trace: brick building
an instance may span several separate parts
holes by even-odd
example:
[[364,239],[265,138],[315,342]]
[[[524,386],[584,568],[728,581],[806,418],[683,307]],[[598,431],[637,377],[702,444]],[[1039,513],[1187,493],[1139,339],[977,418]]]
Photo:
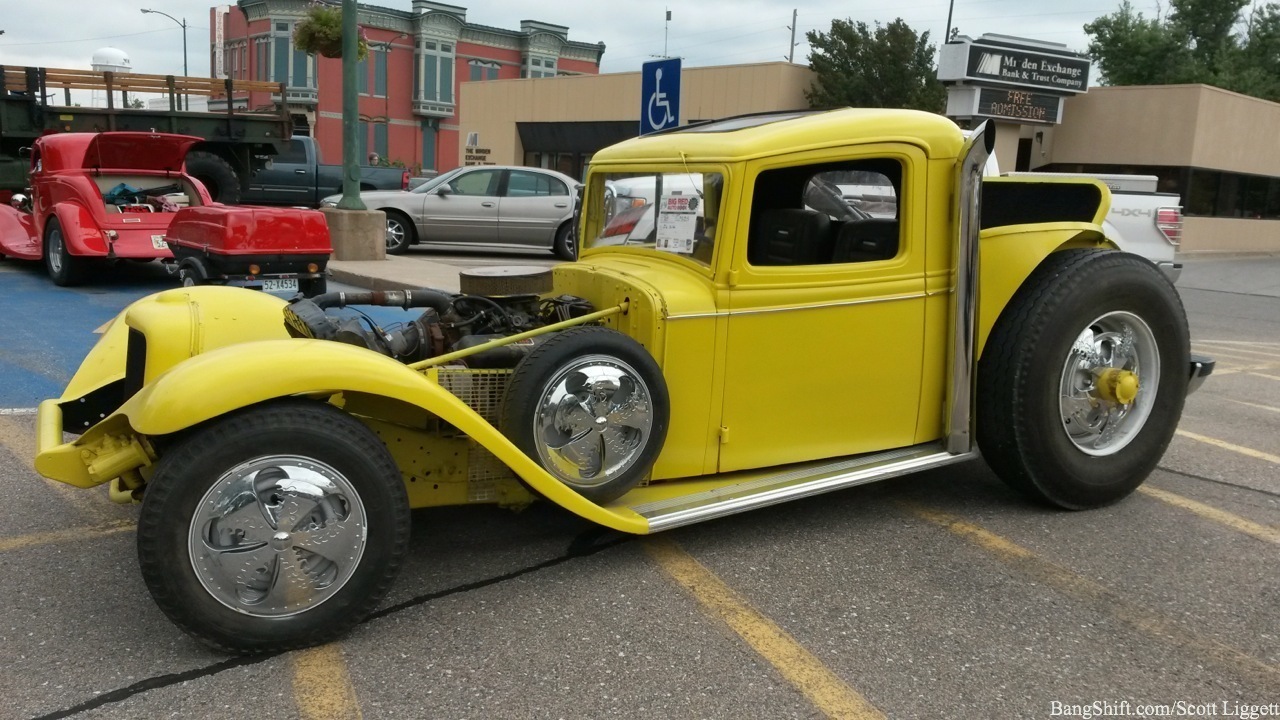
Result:
[[[458,103],[460,83],[469,81],[597,74],[605,45],[569,41],[567,27],[530,20],[522,21],[518,31],[467,23],[465,8],[426,0],[413,0],[410,11],[360,4],[358,19],[370,46],[370,56],[358,67],[361,159],[373,152],[390,161],[399,161],[411,168],[447,170],[459,165]],[[213,76],[286,82],[285,101],[295,122],[295,133],[316,137],[325,162],[338,163],[342,155],[342,60],[307,55],[292,48],[292,29],[310,5],[306,0],[239,0],[238,5],[211,7],[210,25],[211,67]],[[282,100],[274,93],[254,93],[232,99],[239,107],[270,108]]]

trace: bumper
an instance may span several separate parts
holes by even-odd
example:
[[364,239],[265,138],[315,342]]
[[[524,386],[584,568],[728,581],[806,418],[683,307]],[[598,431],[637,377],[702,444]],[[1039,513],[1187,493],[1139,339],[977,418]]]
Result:
[[1192,354],[1191,358],[1189,371],[1190,375],[1186,394],[1190,394],[1199,388],[1207,377],[1212,374],[1216,363],[1213,359],[1206,356]]
[[57,400],[49,399],[40,403],[38,410],[36,428],[37,452],[34,465],[36,470],[45,477],[79,487],[91,487],[97,484],[89,475],[78,449],[72,443],[63,443],[63,422],[62,411]]
[[1171,282],[1176,283],[1180,276],[1183,266],[1182,264],[1170,261],[1163,261],[1156,264],[1166,275]]

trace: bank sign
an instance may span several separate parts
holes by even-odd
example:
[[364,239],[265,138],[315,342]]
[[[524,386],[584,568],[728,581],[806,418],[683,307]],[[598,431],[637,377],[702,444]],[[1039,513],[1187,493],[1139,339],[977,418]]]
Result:
[[949,44],[943,47],[943,55],[967,52],[967,57],[955,57],[959,62],[944,64],[952,66],[946,69],[940,61],[939,79],[1013,85],[1031,89],[1043,89],[1063,93],[1082,93],[1087,90],[1090,61],[1085,57],[1049,53],[1040,51],[977,43],[967,43],[963,45]]

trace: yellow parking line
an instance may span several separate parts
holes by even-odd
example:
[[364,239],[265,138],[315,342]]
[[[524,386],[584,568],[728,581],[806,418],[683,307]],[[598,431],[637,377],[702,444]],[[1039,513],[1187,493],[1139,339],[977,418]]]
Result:
[[1280,669],[1222,642],[1202,636],[1161,615],[1136,604],[1114,591],[1037,555],[1031,551],[986,529],[943,512],[910,504],[902,503],[913,514],[958,536],[991,553],[1004,563],[1063,593],[1089,602],[1093,610],[1107,615],[1143,634],[1182,649],[1192,651],[1229,669],[1235,674],[1252,680],[1262,687],[1275,687],[1280,681]]
[[339,643],[331,644],[299,651],[293,654],[293,686],[296,705],[303,720],[359,720],[362,716]]
[[743,598],[669,539],[657,538],[645,541],[645,549],[654,560],[708,610],[727,624],[760,655],[824,714],[831,718],[866,719],[872,718],[883,720],[884,715],[857,692],[849,686],[785,631],[755,609]]
[[135,526],[132,522],[120,521],[109,525],[96,527],[70,528],[62,530],[28,534],[0,539],[0,553],[34,546],[100,537],[134,530]]
[[1190,511],[1205,518],[1226,526],[1237,531],[1271,543],[1280,545],[1280,530],[1247,520],[1234,514],[1164,490],[1145,485],[1138,489],[1142,493],[1170,504]]
[[1180,436],[1195,440],[1250,457],[1267,461],[1276,464],[1280,464],[1280,456],[1238,445],[1214,438],[1179,429],[1175,433]]
[[[1254,353],[1248,350],[1239,350],[1231,348],[1225,349],[1211,347],[1200,345],[1192,345],[1193,352],[1210,354],[1216,359],[1220,357],[1230,358],[1234,360],[1244,360],[1254,362],[1264,362],[1269,359],[1273,361],[1280,361],[1280,357],[1277,357],[1268,353]],[[1256,357],[1257,354],[1261,354],[1265,357]]]
[[[1256,372],[1251,369],[1249,372],[1250,375],[1276,380],[1280,380],[1280,376],[1271,375],[1263,373]],[[1257,369],[1270,369],[1275,366],[1268,366],[1266,367],[1255,368]]]
[[[1215,353],[1230,354],[1239,357],[1245,357],[1255,360],[1266,358],[1280,360],[1280,354],[1273,351],[1263,350],[1259,350],[1247,347],[1231,346],[1217,346],[1207,343],[1193,343],[1191,347],[1201,349],[1207,352]],[[1260,358],[1251,356],[1262,356]]]
[[1223,397],[1221,398],[1230,402],[1270,411],[1280,413],[1280,408],[1245,401],[1235,400],[1237,399]]

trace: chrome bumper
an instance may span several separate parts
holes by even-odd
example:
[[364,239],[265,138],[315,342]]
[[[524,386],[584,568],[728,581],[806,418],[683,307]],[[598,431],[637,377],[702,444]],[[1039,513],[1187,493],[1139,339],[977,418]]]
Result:
[[1156,262],[1158,267],[1162,270],[1171,282],[1176,283],[1180,276],[1183,266],[1182,264],[1170,261]]
[[1187,390],[1188,395],[1198,389],[1203,383],[1206,378],[1211,375],[1215,366],[1215,361],[1211,358],[1207,356],[1197,355],[1192,354],[1190,361],[1190,366],[1189,370],[1190,374]]

